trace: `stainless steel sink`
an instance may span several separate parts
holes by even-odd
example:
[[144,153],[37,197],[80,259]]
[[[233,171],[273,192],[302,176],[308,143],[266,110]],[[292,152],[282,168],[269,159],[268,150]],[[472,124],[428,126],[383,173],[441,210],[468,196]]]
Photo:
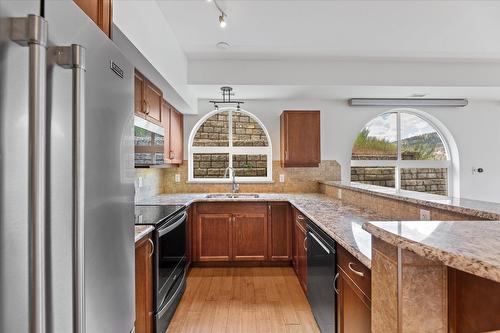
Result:
[[259,198],[259,194],[247,193],[218,193],[216,194],[209,194],[205,197],[208,198]]

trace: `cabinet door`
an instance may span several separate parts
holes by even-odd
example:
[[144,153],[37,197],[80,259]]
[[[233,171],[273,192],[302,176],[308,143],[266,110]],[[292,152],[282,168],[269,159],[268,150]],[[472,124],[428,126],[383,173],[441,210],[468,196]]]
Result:
[[75,3],[85,12],[88,17],[92,19],[101,30],[109,37],[111,37],[112,13],[112,0],[74,0]]
[[320,138],[320,111],[284,111],[281,116],[281,161],[283,167],[317,167],[321,161]]
[[146,111],[145,108],[145,99],[144,95],[145,89],[145,77],[141,74],[139,72],[135,71],[134,88],[134,105],[135,103],[134,111],[137,115],[144,116]]
[[233,260],[238,261],[263,261],[267,259],[267,215],[264,213],[246,213],[242,214],[233,214]]
[[164,159],[165,163],[170,163],[170,158],[171,151],[170,147],[171,143],[171,125],[170,127],[171,121],[170,122],[171,114],[171,107],[169,103],[165,100],[163,98],[161,107],[163,127],[164,129]]
[[338,333],[371,333],[371,303],[367,296],[362,293],[361,290],[338,265],[338,271],[339,275],[337,280],[338,298]]
[[150,236],[147,236],[141,240],[136,244],[135,255],[135,286],[136,308],[136,312],[135,331],[138,333],[147,333],[152,332],[153,324],[153,315],[154,311],[153,306],[153,250],[154,250]]
[[145,89],[146,113],[149,120],[154,122],[160,125],[162,124],[161,110],[161,106],[163,101],[163,96],[162,91],[152,84],[150,81],[146,80]]
[[296,247],[297,245],[298,257],[298,274],[299,280],[305,293],[307,290],[307,244],[306,232],[300,224],[296,223],[297,242]]
[[170,119],[170,152],[169,156],[171,164],[182,164],[183,160],[183,115],[172,107],[171,106]]
[[197,236],[197,256],[199,261],[230,261],[232,256],[232,227],[231,222],[232,218],[232,214],[197,214]]
[[291,241],[292,235],[290,205],[287,203],[270,203],[268,206],[269,214],[268,218],[269,230],[269,256],[272,261],[287,261],[292,259],[292,253],[291,255],[292,247]]

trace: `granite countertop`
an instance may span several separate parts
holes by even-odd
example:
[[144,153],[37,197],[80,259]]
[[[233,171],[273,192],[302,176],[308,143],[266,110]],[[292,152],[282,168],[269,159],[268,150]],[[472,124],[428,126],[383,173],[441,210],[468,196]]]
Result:
[[500,248],[498,244],[500,237],[500,221],[385,221],[363,223],[363,228],[379,239],[398,247],[408,250],[428,259],[439,261],[448,266],[485,278],[500,282]]
[[265,193],[259,194],[259,198],[206,198],[207,194],[201,194],[169,194],[161,195],[147,199],[141,200],[136,204],[149,204],[153,205],[170,204],[179,204],[187,206],[194,202],[249,201],[288,201],[329,235],[342,246],[369,268],[371,267],[371,235],[362,228],[362,224],[370,220],[380,220],[384,218],[368,210],[343,203],[339,200],[330,197],[323,194],[290,194],[282,193],[278,194],[270,193]]
[[135,225],[135,244],[148,234],[154,230],[154,226],[150,225]]
[[321,181],[322,184],[375,195],[417,204],[433,208],[436,208],[458,213],[465,214],[482,219],[495,220],[500,220],[500,203],[483,201],[461,198],[441,196],[432,194],[409,191],[397,191],[393,188],[384,187],[352,182],[334,181]]

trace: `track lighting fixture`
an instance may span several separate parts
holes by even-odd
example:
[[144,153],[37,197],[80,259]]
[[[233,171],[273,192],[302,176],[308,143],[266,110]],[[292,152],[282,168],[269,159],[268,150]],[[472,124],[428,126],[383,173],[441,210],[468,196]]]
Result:
[[225,13],[219,5],[217,1],[218,0],[207,0],[207,2],[213,2],[216,8],[220,13],[219,18],[218,16],[219,21],[219,25],[221,28],[225,28],[227,25],[226,19],[227,17],[226,13]]
[[222,13],[219,17],[219,23],[221,28],[225,28],[227,24],[225,20],[225,15],[223,14]]

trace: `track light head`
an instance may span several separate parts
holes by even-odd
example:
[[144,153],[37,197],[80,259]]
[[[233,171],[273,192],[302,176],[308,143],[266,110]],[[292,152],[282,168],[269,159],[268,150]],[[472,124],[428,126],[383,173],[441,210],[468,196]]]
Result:
[[221,28],[225,28],[227,26],[227,22],[225,20],[225,15],[223,14],[222,13],[219,17],[219,23]]

